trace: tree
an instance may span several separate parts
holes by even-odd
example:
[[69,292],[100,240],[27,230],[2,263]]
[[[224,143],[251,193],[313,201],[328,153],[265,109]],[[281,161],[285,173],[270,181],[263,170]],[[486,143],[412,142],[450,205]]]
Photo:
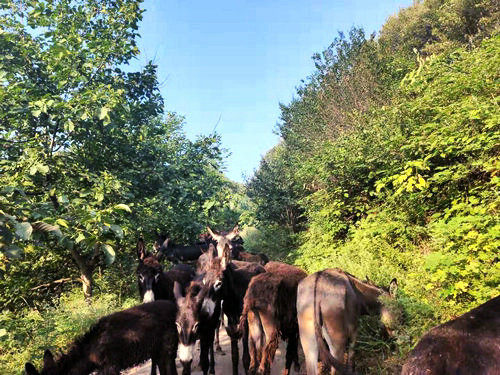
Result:
[[276,224],[288,227],[293,232],[298,232],[300,225],[302,212],[298,204],[299,190],[292,175],[295,171],[294,162],[291,155],[283,144],[279,144],[269,151],[261,161],[259,168],[248,182],[246,186],[248,196],[252,199],[256,206],[255,217],[263,224]]
[[[59,256],[45,257],[47,264],[70,255],[82,281],[84,295],[88,300],[92,295],[93,274],[98,266],[113,263],[124,239],[137,236],[142,231],[166,228],[173,237],[185,242],[197,235],[208,219],[209,210],[206,205],[227,185],[220,172],[225,151],[219,147],[220,139],[214,134],[190,142],[182,132],[182,118],[174,113],[164,115],[163,100],[159,92],[155,66],[150,62],[139,72],[126,72],[123,67],[139,53],[136,44],[138,23],[142,16],[141,1],[105,0],[52,0],[48,1],[12,1],[2,4],[0,43],[0,139],[2,161],[0,172],[1,269],[5,272],[32,242],[35,246],[25,256],[33,261],[44,252]],[[59,269],[60,277],[72,274],[72,270]],[[33,286],[31,279],[23,290]]]

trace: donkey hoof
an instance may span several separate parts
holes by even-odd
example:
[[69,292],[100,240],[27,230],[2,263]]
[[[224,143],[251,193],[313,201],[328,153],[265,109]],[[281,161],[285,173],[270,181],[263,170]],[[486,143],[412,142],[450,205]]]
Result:
[[217,348],[216,349],[216,353],[220,354],[221,355],[225,355],[226,353],[222,350],[223,349],[219,347]]
[[191,370],[196,371],[203,371],[202,368],[201,364],[199,362],[197,365],[193,366],[193,369]]

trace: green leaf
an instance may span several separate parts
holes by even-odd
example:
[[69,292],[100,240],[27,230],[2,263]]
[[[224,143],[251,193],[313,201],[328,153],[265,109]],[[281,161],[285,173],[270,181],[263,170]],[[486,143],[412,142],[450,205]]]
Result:
[[34,175],[36,174],[38,170],[37,165],[34,165],[30,167],[29,173],[30,175]]
[[114,209],[119,210],[121,210],[131,213],[131,210],[129,206],[125,204],[118,204],[114,206]]
[[42,111],[39,109],[35,109],[37,110],[32,110],[31,112],[34,117],[39,117]]
[[99,112],[99,119],[102,120],[107,119],[109,118],[109,114],[110,108],[106,107],[102,107]]
[[80,232],[75,240],[75,243],[78,243],[82,241],[86,238],[84,234],[81,232]]
[[23,249],[15,245],[11,245],[4,250],[3,251],[6,257],[9,258],[13,259],[17,259],[21,258],[24,252]]
[[26,240],[30,239],[33,229],[30,223],[28,222],[24,222],[20,223],[16,223],[15,227],[16,229],[15,234],[19,237],[24,240]]
[[106,244],[102,244],[101,247],[101,249],[104,253],[105,259],[105,263],[108,265],[112,264],[114,262],[116,255],[114,250],[110,245]]
[[39,164],[38,166],[37,164],[37,169],[42,175],[46,175],[49,171],[49,167],[45,165],[41,164]]
[[123,237],[123,231],[121,227],[115,224],[114,224],[110,226],[110,229],[115,233],[116,237],[120,238],[121,240]]
[[69,118],[65,123],[64,125],[64,129],[70,132],[74,131],[75,126],[74,125],[73,120],[72,122]]
[[61,218],[57,218],[55,222],[59,225],[65,228],[66,228],[70,227],[68,226],[68,222],[65,220]]

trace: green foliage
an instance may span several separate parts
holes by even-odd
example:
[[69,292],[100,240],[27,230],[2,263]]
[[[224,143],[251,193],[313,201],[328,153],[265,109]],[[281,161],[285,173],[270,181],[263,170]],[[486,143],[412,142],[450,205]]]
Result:
[[287,228],[276,225],[264,226],[258,228],[250,226],[245,227],[241,234],[244,241],[245,250],[254,253],[264,253],[271,259],[281,261],[289,262],[293,261],[293,251],[297,246],[296,236]]
[[295,233],[299,228],[301,211],[297,204],[300,190],[293,178],[295,161],[290,158],[290,155],[282,145],[278,145],[271,149],[261,161],[259,169],[247,183],[246,192],[255,205],[255,217],[258,222],[269,224],[276,224],[286,226]]
[[92,305],[86,304],[82,299],[79,290],[73,290],[71,293],[64,295],[57,301],[55,306],[47,306],[43,309],[25,309],[16,313],[5,310],[0,313],[0,337],[2,344],[0,351],[0,373],[5,374],[20,374],[26,361],[32,361],[39,364],[46,348],[54,352],[65,351],[73,340],[84,333],[101,317],[120,309],[131,307],[136,300],[126,300],[121,303],[117,303],[116,294],[102,294],[94,299]]
[[[94,273],[118,261],[130,272],[130,264],[122,259],[140,234],[151,240],[155,230],[166,233],[177,243],[191,242],[206,225],[237,219],[233,209],[229,208],[233,187],[221,174],[226,151],[220,148],[220,139],[215,133],[190,142],[182,132],[183,118],[173,113],[164,114],[163,99],[160,95],[155,66],[150,62],[139,72],[125,72],[122,67],[139,53],[136,44],[138,23],[142,17],[141,1],[122,1],[92,0],[76,2],[61,0],[44,2],[12,0],[1,4],[0,21],[0,187],[0,277],[2,305],[13,309],[51,297],[51,292],[33,288],[60,280],[81,278],[85,297],[91,298]],[[29,276],[30,264],[38,270],[37,276]]]
[[[365,335],[357,349],[365,359],[358,369],[361,373],[395,373],[401,359],[427,329],[473,308],[498,294],[500,282],[498,257],[499,237],[499,162],[500,126],[498,94],[500,43],[497,6],[491,1],[430,1],[416,2],[387,21],[378,39],[368,39],[358,30],[352,29],[347,39],[343,34],[322,55],[316,55],[317,69],[297,91],[298,96],[288,105],[283,105],[279,131],[284,140],[278,160],[293,160],[293,167],[288,169],[285,186],[299,187],[289,201],[301,211],[301,231],[288,240],[297,247],[284,258],[311,272],[330,267],[340,267],[361,278],[367,276],[377,284],[386,285],[394,276],[399,280],[400,291],[397,302],[404,310],[404,323],[395,336],[396,358],[386,358],[394,355],[372,328],[370,322],[363,322],[361,330]],[[252,196],[258,212],[281,204],[274,197],[281,194],[282,184],[268,182],[279,181],[278,170],[261,166],[255,175],[267,178],[250,180],[261,185],[263,191]],[[261,220],[255,237],[255,248],[274,242],[267,234],[286,229],[282,223]],[[267,193],[272,202],[264,200]]]
[[[480,48],[471,52],[460,50],[421,62],[422,66],[402,81],[402,97],[392,107],[374,111],[371,122],[362,130],[369,138],[351,133],[325,146],[325,151],[310,163],[315,166],[310,175],[321,188],[303,199],[309,221],[309,230],[305,234],[298,263],[313,271],[324,267],[339,266],[357,275],[368,275],[374,280],[385,281],[395,276],[412,286],[410,296],[433,307],[439,316],[445,318],[469,309],[494,296],[499,284],[495,250],[498,246],[498,190],[497,171],[499,134],[497,100],[495,96],[500,39],[496,37],[484,42]],[[340,232],[346,240],[336,241]],[[308,163],[304,168],[312,168]]]
[[438,53],[450,48],[455,48],[463,44],[478,45],[481,40],[494,34],[500,25],[499,10],[495,0],[424,0],[416,2],[411,6],[403,9],[396,15],[389,18],[382,28],[380,38],[380,44],[394,55],[411,56],[415,50],[425,54]]

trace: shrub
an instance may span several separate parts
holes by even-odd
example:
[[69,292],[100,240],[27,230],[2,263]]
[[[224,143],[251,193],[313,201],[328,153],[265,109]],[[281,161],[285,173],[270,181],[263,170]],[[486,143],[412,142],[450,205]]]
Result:
[[35,363],[40,363],[45,349],[49,349],[54,352],[65,351],[70,343],[77,337],[89,329],[99,318],[112,312],[136,305],[136,300],[129,298],[124,300],[122,304],[118,306],[116,295],[112,294],[103,294],[94,298],[92,304],[88,305],[82,298],[81,289],[75,289],[43,309],[28,309],[15,313],[5,310],[0,313],[0,337],[2,344],[0,351],[0,374],[21,374],[27,361],[31,361]]

